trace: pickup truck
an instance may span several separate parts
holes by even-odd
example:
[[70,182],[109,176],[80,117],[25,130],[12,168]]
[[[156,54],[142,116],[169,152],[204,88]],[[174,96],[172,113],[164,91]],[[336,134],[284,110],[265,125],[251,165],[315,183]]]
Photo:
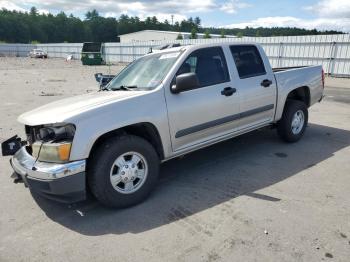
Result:
[[251,43],[218,43],[212,44],[183,46],[161,50],[146,55],[132,62],[110,81],[102,90],[61,100],[45,105],[19,116],[18,121],[24,124],[27,137],[24,142],[17,135],[2,143],[2,155],[12,155],[10,162],[14,171],[12,176],[16,182],[24,182],[31,190],[48,198],[63,202],[74,202],[84,200],[88,190],[104,205],[115,207],[124,207],[136,204],[144,200],[156,185],[160,163],[196,150],[266,126],[274,126],[282,140],[293,143],[299,140],[304,134],[308,121],[308,108],[322,99],[324,88],[324,74],[321,66],[315,66],[272,69],[263,49],[260,45]]

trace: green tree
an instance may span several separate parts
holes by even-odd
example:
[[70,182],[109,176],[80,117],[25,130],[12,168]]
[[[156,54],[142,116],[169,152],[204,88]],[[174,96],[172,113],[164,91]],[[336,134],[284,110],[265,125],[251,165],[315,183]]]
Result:
[[197,33],[197,32],[196,28],[192,28],[190,38],[193,39],[197,39],[198,38]]
[[32,6],[34,7],[31,7],[30,11],[30,15],[33,16],[37,16],[38,15],[38,11],[36,7]]
[[179,40],[183,40],[183,37],[181,33],[178,34],[176,39]]
[[202,38],[206,39],[210,39],[211,37],[211,36],[208,30],[206,30],[204,34],[204,37]]
[[195,17],[194,22],[197,28],[199,28],[201,25],[201,19],[199,17]]
[[225,30],[223,29],[221,29],[220,34],[220,38],[226,38],[225,34]]
[[97,10],[95,9],[91,10],[93,11],[88,11],[85,15],[86,20],[90,20],[95,19],[99,17],[99,14]]
[[157,17],[155,16],[154,15],[151,19],[151,21],[152,25],[156,27],[159,23]]
[[191,38],[197,38],[197,33],[203,33],[220,34],[222,37],[226,35],[236,35],[237,37],[248,36],[268,36],[307,35],[330,34],[338,34],[342,32],[332,30],[328,31],[309,30],[295,27],[253,28],[247,27],[243,29],[235,28],[227,29],[210,27],[201,27],[201,19],[198,17],[185,19],[179,22],[177,21],[172,25],[168,21],[160,22],[157,17],[149,17],[142,21],[137,17],[122,15],[118,18],[100,16],[97,10],[88,11],[85,15],[85,19],[81,19],[71,14],[67,16],[63,11],[55,15],[51,14],[40,14],[36,7],[32,7],[28,12],[12,11],[4,9],[0,9],[0,41],[10,43],[28,43],[35,41],[42,43],[76,42],[76,43],[89,41],[104,42],[114,42],[118,41],[118,35],[134,32],[147,29],[162,30],[181,32],[191,32]]
[[165,20],[162,24],[161,22],[160,25],[161,30],[169,31],[171,30],[171,26],[168,20],[166,18]]
[[180,31],[180,24],[177,20],[174,24],[173,29],[175,29],[175,31]]
[[239,32],[236,34],[237,38],[242,38],[243,37],[243,33],[241,32]]

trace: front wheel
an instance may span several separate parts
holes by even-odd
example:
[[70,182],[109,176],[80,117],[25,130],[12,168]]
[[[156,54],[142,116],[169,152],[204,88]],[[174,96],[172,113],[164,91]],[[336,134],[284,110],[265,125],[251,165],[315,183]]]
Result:
[[308,111],[306,106],[303,102],[295,100],[287,100],[283,113],[281,120],[277,123],[277,130],[278,134],[284,141],[292,143],[298,141],[303,135],[305,131],[308,121]]
[[94,151],[89,165],[88,176],[88,183],[93,194],[99,201],[105,205],[113,207],[124,207],[136,204],[144,200],[156,185],[159,169],[159,158],[153,146],[147,141],[140,137],[129,135],[125,135],[117,138],[110,139],[101,144],[98,149]]

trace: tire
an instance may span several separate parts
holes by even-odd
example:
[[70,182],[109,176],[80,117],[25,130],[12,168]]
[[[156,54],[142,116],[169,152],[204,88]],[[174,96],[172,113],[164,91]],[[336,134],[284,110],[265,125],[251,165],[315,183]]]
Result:
[[[110,207],[128,207],[139,203],[146,199],[152,190],[156,185],[159,172],[159,158],[153,146],[147,141],[139,137],[131,135],[123,135],[119,137],[106,140],[94,151],[88,167],[88,184],[93,195],[103,204]],[[144,174],[143,179],[138,177],[142,173]],[[133,162],[134,156],[136,160]],[[141,160],[138,162],[137,158]]]
[[[293,143],[298,141],[303,135],[305,131],[308,121],[308,111],[307,106],[303,102],[296,100],[287,100],[283,113],[281,120],[277,123],[277,132],[281,139],[286,142]],[[292,123],[294,119],[296,122]],[[303,119],[303,121],[300,120]]]

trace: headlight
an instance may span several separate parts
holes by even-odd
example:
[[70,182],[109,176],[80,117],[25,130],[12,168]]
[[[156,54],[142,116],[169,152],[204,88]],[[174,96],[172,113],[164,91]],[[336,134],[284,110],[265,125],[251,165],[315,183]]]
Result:
[[37,160],[47,162],[61,163],[69,161],[70,153],[72,145],[73,138],[75,133],[75,126],[71,124],[57,124],[55,125],[49,125],[38,128],[35,132],[35,140],[32,146],[32,154]]
[[71,148],[71,142],[52,143],[48,143],[36,142],[32,144],[32,155],[40,161],[49,162],[53,162],[60,163],[67,162],[69,159]]
[[41,127],[38,131],[37,136],[37,140],[46,141],[44,142],[50,141],[54,142],[63,141],[70,141],[73,139],[75,132],[75,126],[71,124],[63,124],[65,125],[55,126],[47,126]]

